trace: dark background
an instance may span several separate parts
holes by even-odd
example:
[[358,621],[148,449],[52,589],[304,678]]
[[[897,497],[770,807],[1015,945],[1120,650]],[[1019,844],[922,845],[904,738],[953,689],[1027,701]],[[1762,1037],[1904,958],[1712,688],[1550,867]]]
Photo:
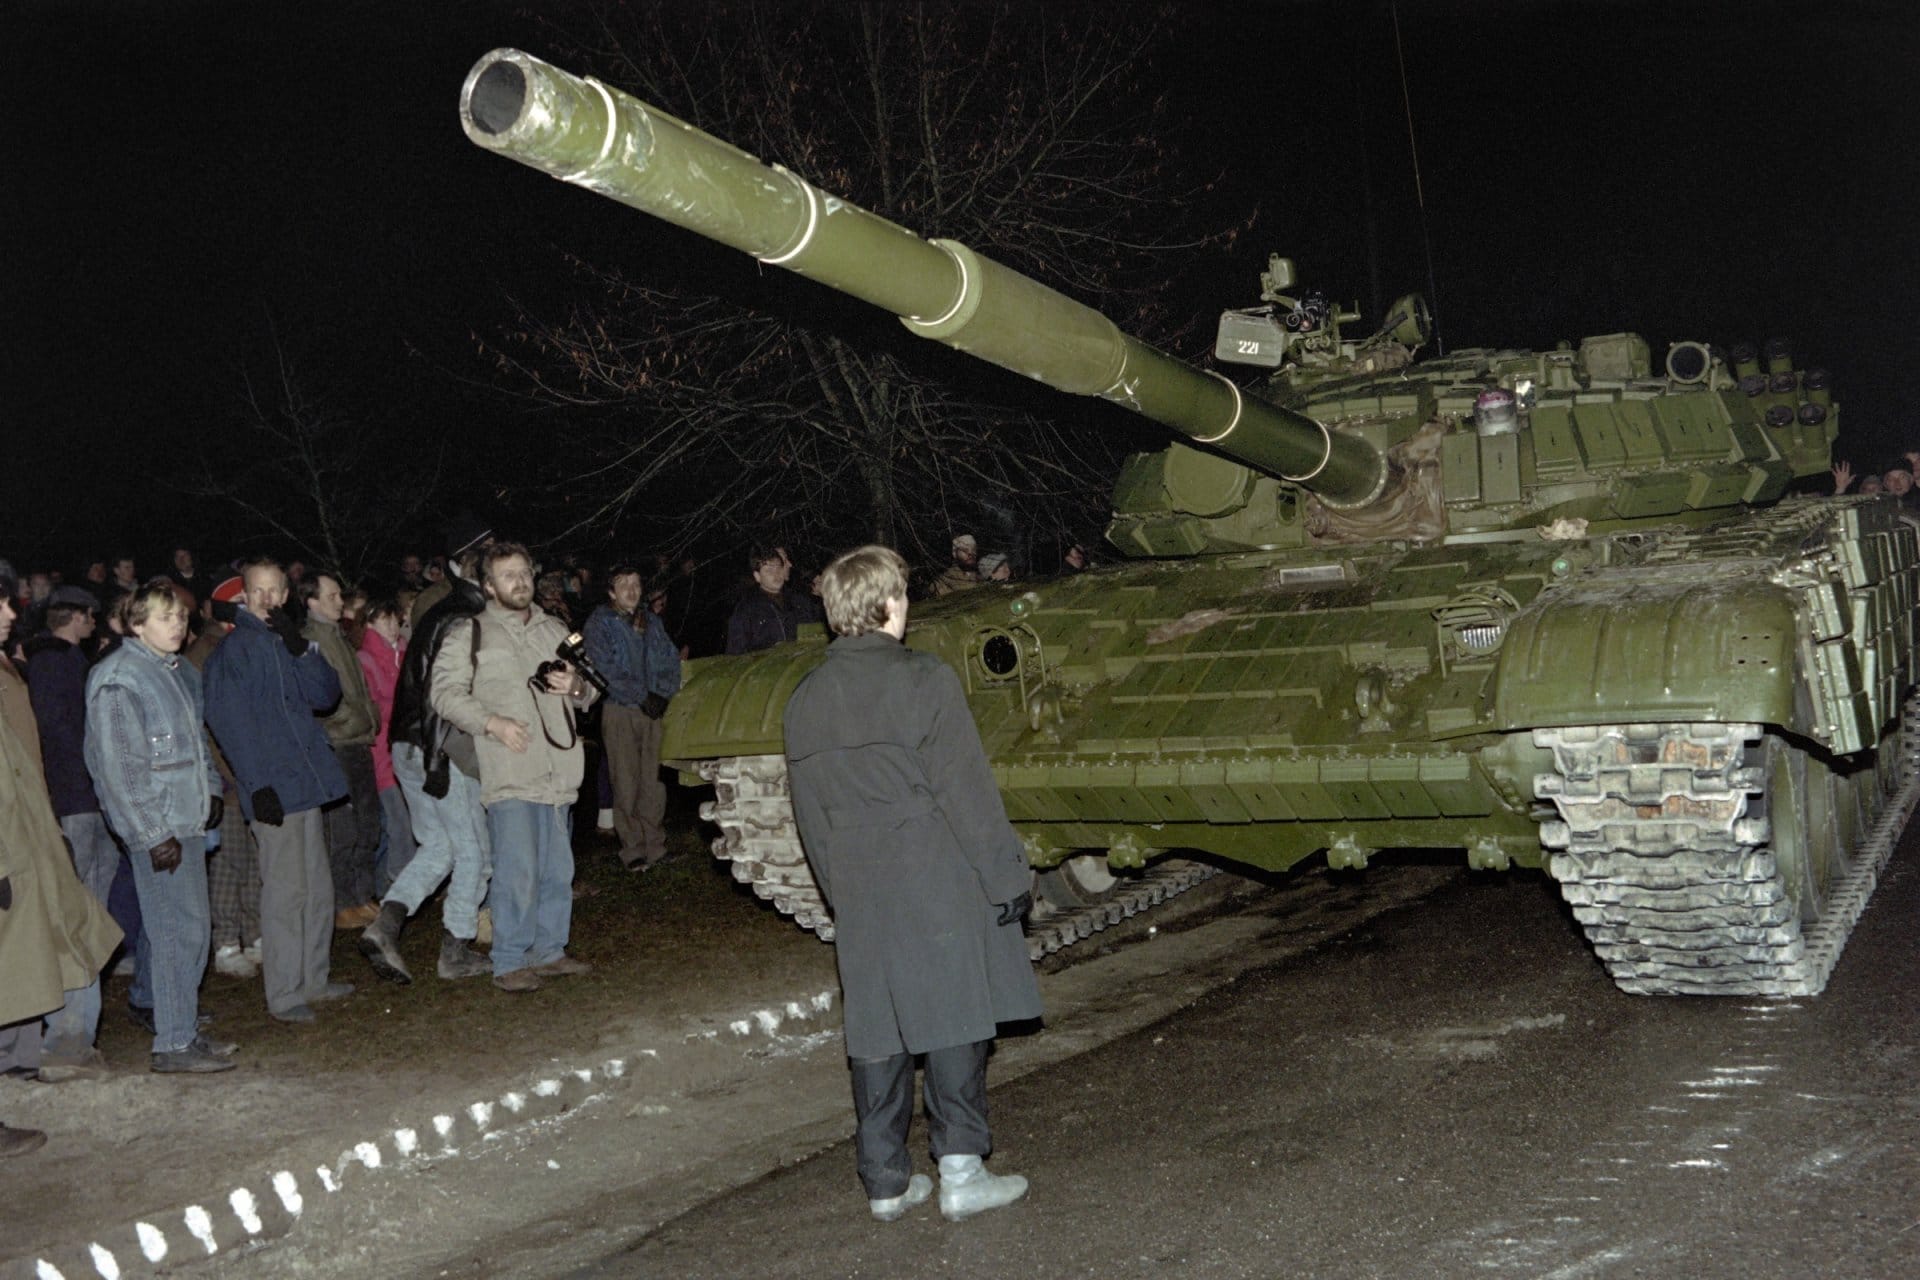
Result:
[[[243,369],[260,370],[278,333],[314,390],[377,414],[394,433],[443,422],[458,432],[454,497],[504,509],[529,537],[561,522],[512,487],[515,450],[565,447],[564,417],[531,419],[495,386],[473,340],[507,324],[507,295],[537,299],[569,286],[562,250],[610,261],[643,278],[651,258],[701,252],[692,240],[476,150],[460,133],[456,95],[472,61],[497,44],[546,52],[551,38],[517,5],[486,0],[346,0],[336,3],[8,4],[0,17],[9,60],[4,231],[10,254],[0,351],[7,421],[0,551],[24,569],[127,545],[152,569],[177,535],[223,551],[232,513],[181,499],[166,482],[185,451],[232,428]],[[1204,355],[1218,310],[1253,304],[1269,250],[1296,258],[1303,281],[1375,317],[1396,294],[1431,289],[1447,346],[1543,346],[1593,333],[1637,329],[1653,342],[1793,339],[1803,363],[1830,367],[1844,411],[1840,456],[1883,470],[1920,441],[1913,360],[1920,235],[1913,222],[1920,22],[1913,4],[1431,3],[1325,4],[1182,4],[1166,49],[1177,116],[1196,125],[1190,175],[1261,211],[1249,234],[1186,265],[1178,307],[1198,318],[1182,350]],[[1128,22],[1136,8],[1083,5],[1088,23]],[[1425,220],[1407,141],[1410,102]],[[557,1],[538,12],[564,25],[570,6]]]

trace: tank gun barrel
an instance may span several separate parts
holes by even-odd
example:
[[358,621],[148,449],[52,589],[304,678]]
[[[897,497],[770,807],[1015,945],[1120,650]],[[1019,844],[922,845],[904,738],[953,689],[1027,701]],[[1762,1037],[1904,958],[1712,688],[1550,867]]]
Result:
[[910,330],[1060,390],[1114,401],[1253,468],[1300,483],[1338,504],[1364,503],[1380,489],[1385,474],[1383,457],[1365,440],[1332,432],[1312,418],[1245,395],[1229,379],[1194,367],[1122,332],[1099,312],[951,240],[928,240],[809,184],[781,166],[771,165],[595,79],[575,76],[516,49],[486,54],[469,73],[461,94],[461,118],[469,139],[483,147],[873,304],[899,317]]

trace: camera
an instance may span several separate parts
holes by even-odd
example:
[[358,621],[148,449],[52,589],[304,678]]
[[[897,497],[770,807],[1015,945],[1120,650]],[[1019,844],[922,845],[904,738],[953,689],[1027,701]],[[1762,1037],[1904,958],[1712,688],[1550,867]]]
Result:
[[603,696],[608,692],[607,682],[587,654],[581,633],[572,632],[556,646],[556,659],[541,662],[528,683],[537,691],[545,690],[547,676],[565,665],[570,665]]

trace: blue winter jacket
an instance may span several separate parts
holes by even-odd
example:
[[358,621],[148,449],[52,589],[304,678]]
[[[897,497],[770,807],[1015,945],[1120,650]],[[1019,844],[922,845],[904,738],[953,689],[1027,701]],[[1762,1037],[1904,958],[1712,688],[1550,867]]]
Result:
[[179,655],[161,655],[136,639],[129,639],[91,670],[86,683],[85,761],[110,826],[130,851],[142,854],[172,837],[183,840],[203,833],[210,808],[210,798],[221,790],[202,722],[201,675]]
[[639,707],[651,692],[668,699],[679,691],[682,676],[678,652],[660,619],[644,608],[639,615],[646,621],[644,634],[635,630],[630,617],[623,615],[609,605],[601,605],[590,616],[583,633],[588,656],[608,682],[610,701],[623,707]]
[[347,782],[316,714],[330,710],[342,696],[337,674],[313,645],[297,660],[288,653],[281,637],[251,612],[241,611],[232,630],[208,658],[205,671],[206,720],[238,780],[243,813],[253,820],[253,795],[259,789],[272,786],[286,815],[318,807],[348,794]]

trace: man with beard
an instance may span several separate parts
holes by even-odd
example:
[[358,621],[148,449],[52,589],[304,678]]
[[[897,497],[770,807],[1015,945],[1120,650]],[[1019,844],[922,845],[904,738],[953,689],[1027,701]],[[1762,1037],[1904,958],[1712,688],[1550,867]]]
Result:
[[535,991],[544,978],[589,972],[590,965],[565,953],[570,933],[573,867],[568,815],[583,778],[583,756],[574,713],[590,705],[595,692],[571,666],[554,655],[569,633],[560,621],[533,607],[534,576],[530,554],[521,544],[496,541],[482,555],[480,565],[487,605],[468,627],[451,628],[433,668],[430,699],[435,712],[474,738],[493,857],[491,894],[493,982],[503,992]]

